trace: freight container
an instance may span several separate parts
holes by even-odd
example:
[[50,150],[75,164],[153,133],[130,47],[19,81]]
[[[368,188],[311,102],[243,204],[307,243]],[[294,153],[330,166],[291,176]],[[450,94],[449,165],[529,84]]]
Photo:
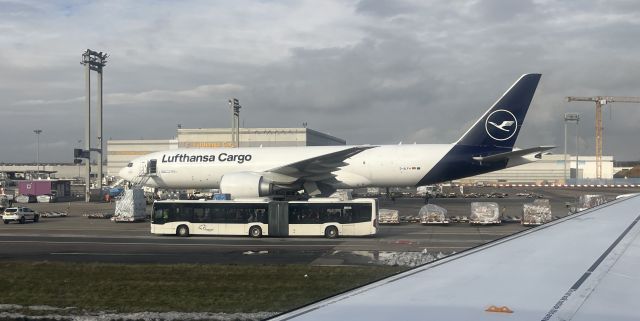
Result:
[[501,224],[500,209],[497,203],[493,202],[472,202],[470,206],[471,208],[471,213],[469,219],[469,223],[473,225],[476,224],[481,224],[485,225],[490,224]]
[[449,224],[449,220],[447,216],[447,210],[439,206],[432,204],[428,204],[421,207],[419,211],[420,223],[425,225],[432,224]]
[[569,214],[577,213],[578,212],[606,203],[606,198],[604,195],[596,194],[586,194],[580,196],[575,206],[571,206],[567,205],[569,208]]
[[133,189],[125,190],[120,199],[116,201],[115,213],[111,220],[118,222],[129,222],[140,221],[146,219],[146,200],[143,189],[135,188]]
[[522,217],[521,221],[522,225],[540,225],[548,222],[552,220],[552,213],[550,203],[548,199],[537,199],[532,203],[527,203],[523,204],[523,210]]
[[399,216],[399,212],[398,210],[386,209],[379,209],[379,215],[378,222],[381,224],[398,224],[400,223]]

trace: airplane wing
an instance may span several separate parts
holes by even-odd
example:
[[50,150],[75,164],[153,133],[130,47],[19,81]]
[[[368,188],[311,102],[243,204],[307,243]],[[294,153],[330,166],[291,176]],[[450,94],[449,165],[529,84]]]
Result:
[[482,162],[494,162],[508,160],[512,158],[516,158],[528,155],[530,154],[539,153],[555,148],[555,146],[541,146],[532,148],[524,149],[520,149],[509,152],[501,153],[488,156],[481,156],[473,157],[473,159]]
[[439,260],[275,317],[272,320],[479,320],[638,320],[640,316],[637,302],[640,297],[640,238],[640,195],[609,202],[600,206]]
[[344,160],[365,150],[377,147],[378,146],[355,146],[338,151],[306,159],[264,171],[265,176],[277,183],[291,183],[301,178],[311,181],[320,181],[332,179],[335,176],[331,173],[341,167],[347,165]]

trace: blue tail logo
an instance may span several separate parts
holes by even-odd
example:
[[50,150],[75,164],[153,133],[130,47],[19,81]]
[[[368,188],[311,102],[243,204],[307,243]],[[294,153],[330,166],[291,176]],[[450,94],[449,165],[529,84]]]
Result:
[[486,119],[485,124],[485,129],[488,135],[492,138],[497,141],[504,141],[510,139],[516,132],[518,125],[517,118],[510,111],[502,109],[493,111]]
[[518,79],[476,122],[458,141],[456,144],[470,146],[484,146],[487,152],[500,152],[504,149],[511,150],[513,147],[523,123],[539,81],[541,76],[540,74],[525,74]]

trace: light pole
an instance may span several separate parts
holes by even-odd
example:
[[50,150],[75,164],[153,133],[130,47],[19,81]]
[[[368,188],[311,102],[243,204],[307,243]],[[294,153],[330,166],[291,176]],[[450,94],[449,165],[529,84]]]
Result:
[[580,114],[576,114],[576,161],[576,184],[578,183],[579,173],[579,124]]
[[237,98],[232,98],[234,99],[229,99],[229,104],[232,110],[232,126],[231,131],[232,145],[236,148],[240,147],[239,129],[240,123],[240,111],[241,106]]
[[[78,176],[77,181],[79,182],[81,179],[81,158],[80,160],[79,158],[80,162],[76,163],[78,164]],[[82,148],[81,142],[82,144],[82,140],[78,140],[78,148],[82,149],[80,148]]]
[[576,122],[576,185],[577,181],[579,172],[578,168],[578,125],[580,117],[580,113],[565,113],[564,119],[565,133],[565,144],[564,148],[565,162],[564,160],[565,180],[567,177],[567,122]]
[[[84,149],[87,154],[85,165],[85,201],[90,202],[91,174],[91,151],[97,151],[100,155],[97,166],[98,168],[96,183],[97,188],[101,191],[103,174],[102,169],[104,151],[103,144],[103,88],[102,84],[103,80],[103,69],[106,65],[108,56],[106,53],[93,51],[88,48],[82,55],[82,59],[81,64],[84,65],[85,73],[85,92],[86,114],[85,124]],[[97,121],[98,129],[98,148],[92,149],[91,146],[91,98],[90,100],[91,89],[90,72],[95,70],[98,74],[97,81],[97,98],[96,96],[98,117]]]
[[37,144],[36,151],[36,162],[37,166],[36,173],[36,177],[40,178],[38,177],[40,176],[39,173],[39,137],[43,130],[37,129],[33,131],[36,135],[36,140]]

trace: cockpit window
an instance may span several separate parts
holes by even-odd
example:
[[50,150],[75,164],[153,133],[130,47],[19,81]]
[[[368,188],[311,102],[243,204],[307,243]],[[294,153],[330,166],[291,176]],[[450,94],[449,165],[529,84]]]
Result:
[[127,164],[127,167],[132,167],[133,166],[133,162],[132,164],[131,162]]

